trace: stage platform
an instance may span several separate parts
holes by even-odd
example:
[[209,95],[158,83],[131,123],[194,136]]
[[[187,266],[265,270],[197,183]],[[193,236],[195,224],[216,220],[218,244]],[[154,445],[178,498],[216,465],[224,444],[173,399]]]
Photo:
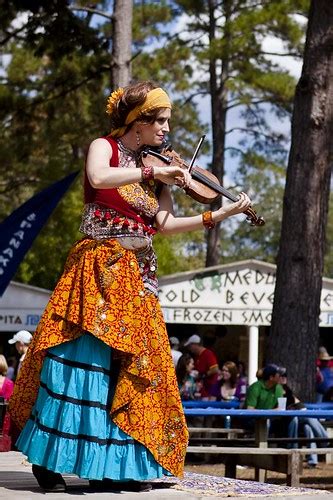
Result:
[[32,473],[30,464],[26,462],[25,457],[17,452],[9,452],[0,454],[0,499],[17,500],[36,500],[49,497],[53,500],[77,500],[118,499],[131,500],[135,499],[148,500],[169,500],[176,499],[195,500],[232,497],[234,499],[256,498],[271,499],[279,497],[279,500],[285,499],[296,500],[319,500],[333,498],[333,493],[305,488],[292,488],[285,486],[219,477],[201,474],[186,473],[184,479],[167,478],[167,479],[153,481],[153,489],[148,492],[135,493],[125,492],[118,493],[106,492],[91,492],[88,481],[72,476],[64,475],[69,490],[64,493],[44,493],[39,487]]

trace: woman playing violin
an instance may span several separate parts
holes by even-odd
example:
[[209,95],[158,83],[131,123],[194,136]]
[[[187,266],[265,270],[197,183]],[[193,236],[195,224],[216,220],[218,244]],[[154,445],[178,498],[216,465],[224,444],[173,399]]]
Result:
[[179,166],[141,165],[139,153],[143,146],[161,146],[169,129],[171,103],[167,94],[148,80],[113,92],[108,101],[107,111],[111,119],[111,134],[95,140],[90,145],[85,168],[85,204],[81,227],[84,237],[73,246],[60,279],[37,329],[16,383],[10,407],[12,417],[22,430],[17,446],[33,465],[33,472],[40,486],[46,491],[60,491],[66,488],[61,473],[74,474],[89,480],[93,488],[140,491],[150,489],[147,480],[169,474],[182,476],[187,442],[187,430],[164,322],[157,295],[156,259],[152,246],[152,237],[157,231],[167,235],[209,227],[231,216],[245,211],[250,205],[250,199],[243,192],[237,202],[226,205],[215,211],[190,217],[175,217],[168,185],[187,187],[191,182],[191,175]]

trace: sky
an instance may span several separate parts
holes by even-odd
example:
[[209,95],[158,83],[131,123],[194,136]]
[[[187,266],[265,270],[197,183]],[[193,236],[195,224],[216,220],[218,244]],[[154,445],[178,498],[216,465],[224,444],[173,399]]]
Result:
[[[270,56],[271,60],[282,68],[287,70],[297,81],[301,75],[302,65],[301,61],[289,56]],[[290,131],[290,120],[277,118],[273,113],[270,113],[270,126],[272,130],[288,135]],[[263,40],[263,50],[276,53],[284,53],[284,48],[281,40],[269,36]],[[226,175],[225,184],[232,183],[232,177],[237,167],[238,163],[237,157],[233,156],[227,150],[226,155]],[[227,129],[229,130],[235,127],[241,127],[245,125],[240,115],[240,108],[234,108],[228,112],[227,119]],[[205,98],[201,98],[196,101],[202,122],[209,122],[210,118],[210,97],[206,96]],[[239,131],[235,131],[227,135],[226,144],[226,148],[234,147],[239,148],[239,142],[245,135]],[[210,156],[201,157],[202,166],[206,166],[210,160]],[[206,136],[210,139],[210,135]]]
[[[302,61],[289,56],[277,56],[269,56],[273,62],[289,72],[297,81],[300,77],[302,66]],[[239,157],[232,154],[232,150],[227,149],[225,159],[225,172],[224,185],[227,187],[234,184],[233,177],[239,162]],[[203,97],[201,96],[195,100],[200,118],[203,123],[209,124],[211,120],[211,105],[209,96]],[[270,114],[270,126],[272,130],[284,134],[288,137],[290,133],[290,119],[285,119],[277,118],[274,114],[269,112],[268,104],[266,113]],[[268,36],[263,39],[262,46],[265,52],[281,53],[283,54],[287,52],[281,40],[272,36]],[[184,40],[187,36],[187,25],[189,21],[189,15],[183,14],[171,25],[170,34],[181,33]],[[244,122],[240,116],[240,108],[234,108],[228,112],[227,119],[227,129],[229,130],[235,127],[244,127]],[[227,135],[226,140],[226,148],[239,148],[239,141],[244,138],[244,133],[239,131],[235,131]],[[193,61],[193,70],[196,78],[200,79],[202,75],[203,81],[207,80],[207,75],[203,73],[203,68],[197,65],[197,62]],[[207,167],[211,159],[210,155],[199,154],[197,164],[203,167]],[[153,41],[149,47],[149,51],[154,51],[157,47],[161,47],[160,42]],[[295,18],[299,23],[304,25],[307,21],[302,15],[296,15]],[[207,134],[207,140],[211,141],[211,134]]]

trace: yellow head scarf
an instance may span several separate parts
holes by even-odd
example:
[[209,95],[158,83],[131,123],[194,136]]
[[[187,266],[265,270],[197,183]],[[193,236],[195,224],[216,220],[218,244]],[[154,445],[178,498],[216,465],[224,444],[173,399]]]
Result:
[[[147,93],[146,99],[143,104],[139,105],[129,112],[125,121],[125,126],[115,129],[111,132],[111,136],[115,138],[120,137],[125,133],[127,126],[137,119],[140,115],[155,109],[162,108],[167,108],[171,109],[171,102],[167,94],[163,89],[159,88],[155,88]],[[113,109],[116,104],[121,98],[124,91],[121,87],[111,94],[108,100],[107,111],[108,114],[112,114]]]

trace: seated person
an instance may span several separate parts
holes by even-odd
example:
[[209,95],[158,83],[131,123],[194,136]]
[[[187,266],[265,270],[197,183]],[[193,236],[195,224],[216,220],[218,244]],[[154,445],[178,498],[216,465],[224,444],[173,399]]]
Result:
[[194,371],[194,360],[190,354],[184,353],[179,359],[176,369],[176,373],[178,384],[179,389],[182,400],[189,400],[200,399],[201,395],[199,386],[195,376],[197,372]]
[[245,400],[247,386],[245,380],[240,378],[237,366],[234,362],[230,361],[226,361],[223,365],[221,370],[222,376],[221,380],[219,382],[219,387],[217,399],[223,401],[230,401],[235,400],[241,402]]
[[[301,417],[293,417],[289,423],[288,428],[288,437],[298,437],[303,434],[306,437],[312,439],[316,437],[323,438],[328,438],[328,435],[325,429],[317,418]],[[280,368],[280,382],[284,390],[284,394],[287,399],[287,409],[305,409],[305,407],[296,396],[288,385],[287,380],[287,372],[286,368]],[[318,463],[318,455],[314,453],[307,456],[307,460],[309,467],[316,467]],[[315,442],[310,443],[310,448],[315,449],[317,446]],[[326,446],[327,442],[321,442],[319,446]],[[294,443],[293,447],[298,447],[298,443]]]
[[282,386],[280,384],[280,376],[279,367],[274,364],[269,364],[263,368],[260,378],[248,387],[245,400],[245,408],[250,409],[277,409],[278,405],[278,398],[283,397],[284,393]]
[[6,359],[4,355],[0,354],[0,396],[4,401],[8,401],[10,397],[12,394],[14,387],[14,382],[8,378],[7,373],[8,369],[8,365]]
[[215,353],[202,345],[202,341],[200,336],[194,334],[188,338],[184,345],[192,356],[194,360],[194,366],[198,373],[198,377],[202,384],[201,394],[203,400],[216,400],[216,391],[218,379],[218,362]]
[[[283,397],[283,389],[279,382],[280,378],[279,367],[274,364],[269,364],[262,369],[258,370],[257,375],[258,380],[249,386],[247,390],[244,407],[248,409],[262,409],[269,410],[278,408],[278,398]],[[242,424],[247,430],[252,431],[254,430],[254,419],[250,418]],[[272,426],[270,421],[268,421],[270,432],[272,431]]]

